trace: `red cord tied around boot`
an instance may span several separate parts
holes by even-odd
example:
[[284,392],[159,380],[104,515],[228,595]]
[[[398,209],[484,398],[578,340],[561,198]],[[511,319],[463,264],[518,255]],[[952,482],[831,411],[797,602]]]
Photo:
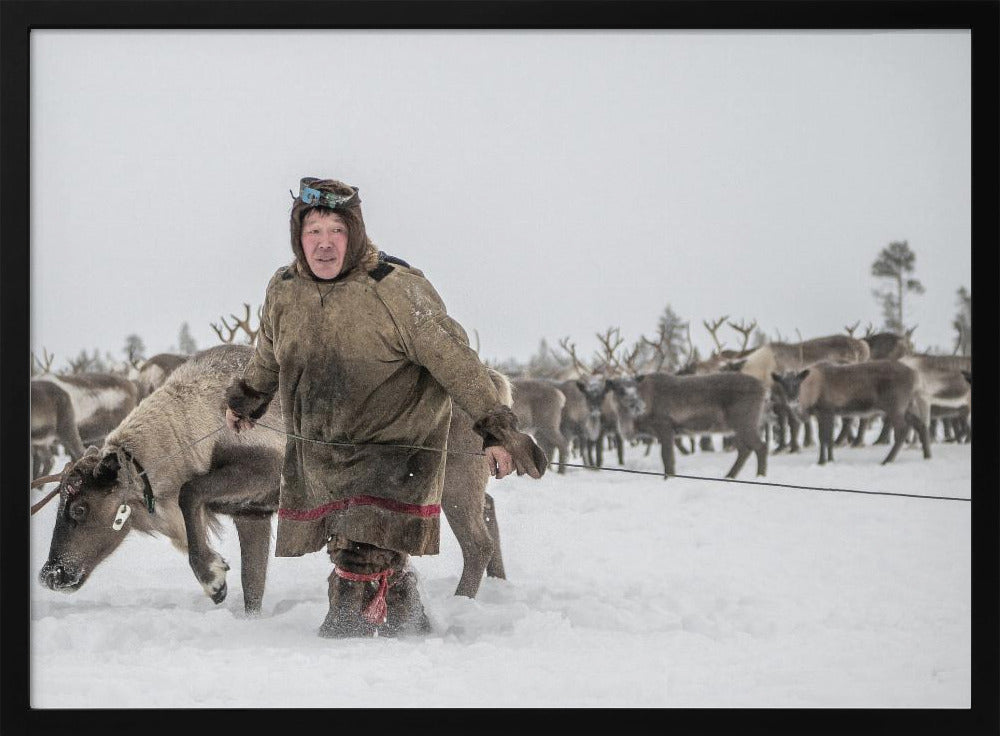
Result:
[[389,586],[388,578],[395,572],[392,568],[377,572],[368,574],[354,573],[334,566],[334,570],[338,577],[355,582],[367,582],[379,580],[380,584],[377,592],[371,601],[362,612],[362,616],[370,623],[377,626],[385,623],[387,616],[386,594]]

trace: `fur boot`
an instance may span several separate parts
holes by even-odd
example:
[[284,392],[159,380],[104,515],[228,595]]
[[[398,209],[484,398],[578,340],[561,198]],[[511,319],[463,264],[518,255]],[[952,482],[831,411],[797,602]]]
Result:
[[318,632],[319,636],[326,638],[371,637],[375,635],[376,626],[362,618],[361,613],[365,599],[367,583],[350,581],[340,577],[333,571],[328,579],[329,583],[329,611]]
[[[392,636],[429,632],[430,628],[417,591],[415,573],[405,568],[408,558],[406,554],[336,537],[328,545],[330,556],[336,567],[329,577],[330,609],[319,631],[319,635],[327,638],[366,637],[376,635]],[[378,619],[380,612],[385,617]]]
[[385,623],[379,627],[379,635],[390,637],[425,634],[430,633],[431,627],[418,594],[416,574],[411,570],[404,568],[393,575],[386,597],[387,609],[387,617]]

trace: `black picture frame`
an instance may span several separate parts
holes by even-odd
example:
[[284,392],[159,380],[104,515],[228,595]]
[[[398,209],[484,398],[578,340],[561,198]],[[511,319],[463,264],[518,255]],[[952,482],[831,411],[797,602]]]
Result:
[[4,1],[0,6],[2,42],[2,207],[0,211],[0,314],[2,318],[2,473],[4,494],[0,514],[4,579],[0,595],[0,717],[2,734],[108,731],[149,727],[217,730],[304,727],[304,717],[312,727],[502,732],[526,728],[568,728],[581,715],[592,726],[639,732],[652,729],[684,732],[880,734],[918,729],[945,734],[1000,734],[998,667],[998,514],[997,391],[990,378],[1000,375],[993,349],[977,354],[977,445],[973,446],[973,540],[972,707],[968,709],[851,709],[601,710],[571,713],[565,711],[501,709],[487,712],[441,709],[374,712],[345,710],[288,713],[283,710],[34,710],[29,707],[28,527],[29,477],[24,448],[28,415],[30,280],[29,39],[32,29],[295,29],[299,28],[512,29],[603,29],[656,28],[701,30],[910,29],[970,29],[972,33],[973,168],[973,282],[975,329],[982,347],[997,338],[997,267],[993,261],[998,243],[998,90],[1000,2],[984,0],[922,1],[781,0],[655,1],[633,0],[382,0],[331,2],[319,0],[259,1]]

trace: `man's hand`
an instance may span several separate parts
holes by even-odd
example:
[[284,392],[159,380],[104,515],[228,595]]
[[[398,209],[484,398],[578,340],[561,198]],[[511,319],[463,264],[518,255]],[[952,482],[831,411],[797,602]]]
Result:
[[251,419],[238,415],[231,409],[227,407],[226,414],[226,422],[229,428],[238,434],[241,431],[251,429],[256,424]]
[[498,480],[503,478],[513,470],[514,466],[513,459],[510,453],[501,446],[497,445],[485,448],[484,452],[490,469],[491,476],[495,476]]

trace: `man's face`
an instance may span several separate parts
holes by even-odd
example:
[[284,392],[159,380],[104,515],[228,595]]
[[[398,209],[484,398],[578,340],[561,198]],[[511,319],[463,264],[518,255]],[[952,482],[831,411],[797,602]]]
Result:
[[301,233],[301,244],[309,267],[315,276],[322,279],[330,279],[336,277],[342,269],[348,243],[348,231],[346,225],[340,216],[334,213],[315,210],[307,214],[303,222]]

